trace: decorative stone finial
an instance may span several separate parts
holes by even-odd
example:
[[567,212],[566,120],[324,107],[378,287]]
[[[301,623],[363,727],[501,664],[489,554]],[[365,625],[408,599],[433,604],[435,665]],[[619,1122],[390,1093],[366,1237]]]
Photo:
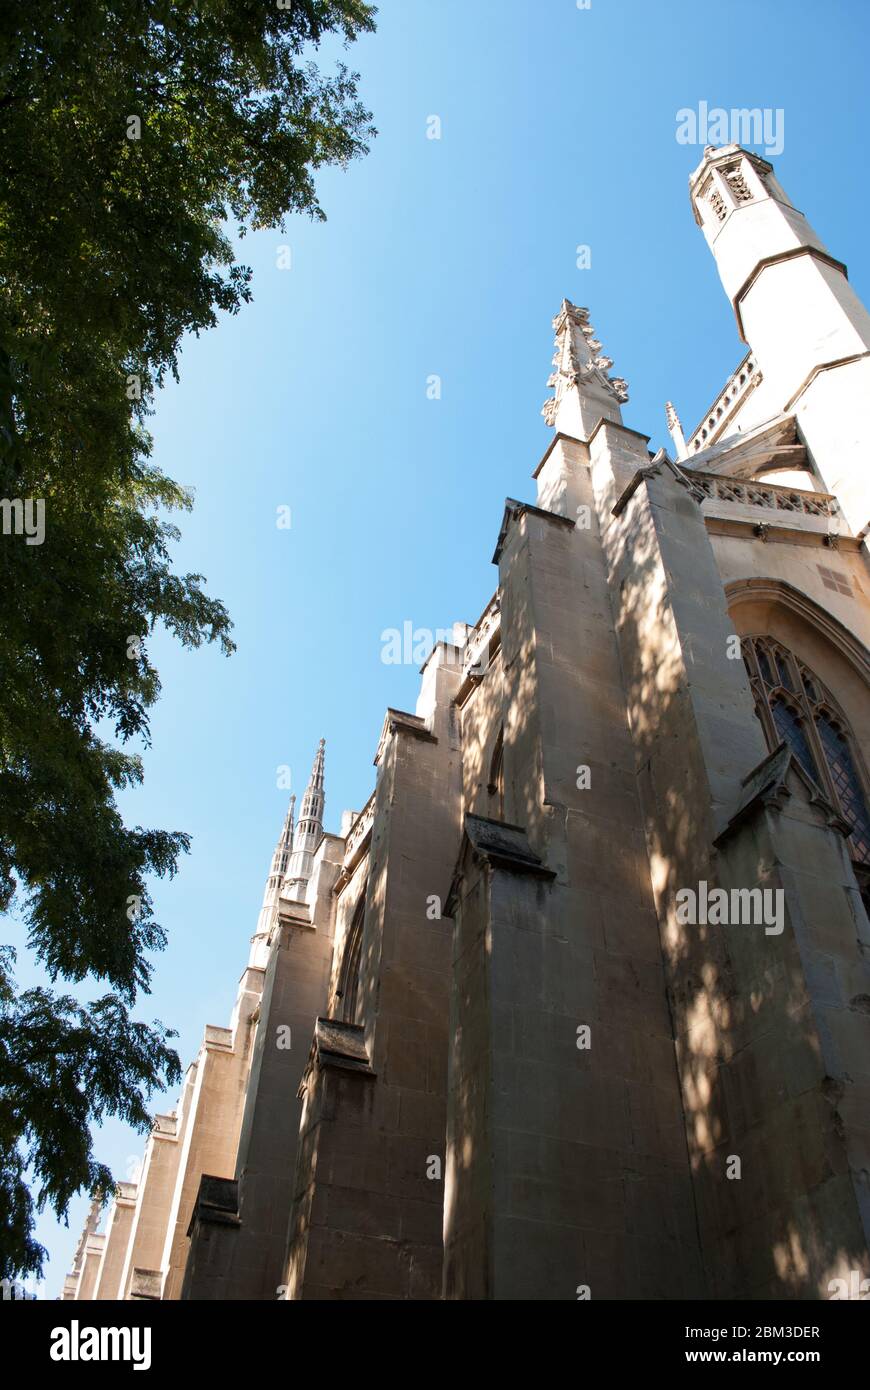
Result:
[[676,449],[678,461],[684,460],[689,456],[680,419],[672,402],[668,401],[665,406],[668,429]]
[[574,385],[578,390],[601,388],[619,405],[628,401],[628,386],[624,379],[608,376],[614,361],[604,354],[590,322],[588,309],[574,305],[570,300],[563,299],[559,312],[553,320],[556,351],[553,360],[554,371],[547,382],[549,386],[555,388],[555,396],[545,402],[541,412],[548,425],[554,426],[563,395]]

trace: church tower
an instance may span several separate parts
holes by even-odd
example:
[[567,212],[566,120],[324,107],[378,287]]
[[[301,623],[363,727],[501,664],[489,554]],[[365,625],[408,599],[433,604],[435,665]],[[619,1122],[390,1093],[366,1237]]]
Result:
[[777,180],[770,162],[735,145],[708,149],[689,181],[694,215],[714,255],[720,278],[734,309],[740,335],[750,348],[762,379],[751,406],[744,413],[743,428],[783,415],[793,415],[830,493],[836,494],[854,534],[863,536],[870,523],[867,480],[867,443],[870,438],[870,316],[850,285],[846,266],[829,252],[802,212],[795,208]]

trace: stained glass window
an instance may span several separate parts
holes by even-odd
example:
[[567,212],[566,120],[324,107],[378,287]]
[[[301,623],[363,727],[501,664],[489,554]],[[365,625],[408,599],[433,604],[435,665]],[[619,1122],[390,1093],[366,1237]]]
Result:
[[776,698],[771,703],[771,710],[775,726],[782,740],[788,743],[800,763],[814,780],[819,781],[818,772],[805,734],[803,725],[795,710],[781,698]]
[[792,675],[788,660],[780,647],[775,650],[776,665],[780,680],[779,683],[785,688],[793,691],[794,688]]
[[764,648],[760,646],[756,648],[757,659],[763,678],[768,686],[773,686],[777,683],[775,682],[767,654]]
[[861,859],[870,861],[870,820],[857,771],[845,736],[826,712],[821,710],[816,717],[816,726],[843,813],[853,828],[852,838]]
[[[743,638],[742,650],[756,701],[756,707],[771,747],[785,741],[803,768],[817,783],[852,828],[850,839],[853,858],[870,867],[870,818],[865,779],[846,721],[833,713],[834,704],[817,677],[802,666],[798,667],[791,652],[771,638]],[[796,683],[795,670],[800,672],[800,684]]]

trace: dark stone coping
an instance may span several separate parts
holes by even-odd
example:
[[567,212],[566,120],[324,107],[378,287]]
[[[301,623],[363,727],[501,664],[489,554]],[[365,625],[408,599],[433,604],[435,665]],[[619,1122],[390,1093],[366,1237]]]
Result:
[[723,843],[741,824],[758,810],[766,806],[782,807],[791,794],[787,784],[787,778],[792,768],[808,790],[810,802],[817,807],[826,823],[847,837],[851,832],[851,826],[839,814],[823,792],[795,758],[787,744],[783,742],[756,766],[742,781],[744,791],[736,811],[714,841],[716,845]]
[[160,1270],[151,1270],[140,1268],[133,1268],[129,1296],[131,1300],[160,1301],[162,1276]]
[[514,521],[527,514],[573,529],[576,525],[571,519],[512,498],[506,498],[505,508],[496,546],[492,559],[493,565],[499,563],[508,532]]
[[365,1043],[363,1026],[332,1018],[318,1017],[315,1026],[313,1046],[317,1061],[321,1067],[332,1067],[374,1077]]
[[571,443],[578,444],[585,447],[587,442],[575,436],[559,431],[558,431],[550,442],[541,459],[532,474],[532,478],[536,479],[543,468],[554,449],[560,441],[565,441]]
[[589,444],[591,444],[600,429],[608,426],[621,432],[635,437],[648,444],[651,437],[642,432],[638,431],[608,417],[602,416],[594,427],[589,437]]
[[672,474],[675,481],[688,491],[699,504],[706,496],[691,480],[690,470],[685,471],[669,457],[665,449],[661,448],[655,455],[649,464],[637,470],[612,508],[612,515],[619,516],[643,481],[661,474],[664,468]]
[[238,1180],[206,1174],[202,1174],[196,1200],[194,1204],[187,1233],[190,1236],[197,1221],[238,1227],[240,1223],[238,1212]]
[[425,721],[422,717],[392,708],[388,707],[377,748],[373,762],[375,766],[379,764],[387,738],[392,733],[405,733],[427,742],[437,743],[437,738],[428,728]]
[[[524,873],[551,880],[557,877],[556,872],[546,866],[528,843],[525,828],[513,824],[466,813],[463,838],[475,854],[485,859],[489,864],[513,873]],[[452,917],[457,904],[462,872],[463,845],[445,905],[445,915]]]

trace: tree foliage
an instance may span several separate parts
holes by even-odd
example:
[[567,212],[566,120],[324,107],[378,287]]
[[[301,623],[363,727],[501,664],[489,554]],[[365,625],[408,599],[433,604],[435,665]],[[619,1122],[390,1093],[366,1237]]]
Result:
[[24,1178],[32,1173],[38,1206],[48,1202],[63,1216],[74,1192],[105,1190],[110,1177],[93,1158],[88,1124],[108,1114],[145,1126],[144,1095],[179,1076],[164,1026],[135,1023],[130,1011],[151,980],[149,954],[165,943],[147,888],[150,875],[173,875],[186,835],[126,826],[115,804],[117,790],[141,780],[141,760],[123,747],[133,737],[148,741],[148,712],[161,688],[146,641],[160,623],[189,648],[211,641],[232,652],[229,615],[204,589],[202,575],[174,573],[169,550],[178,533],[166,513],[191,506],[189,496],[153,464],[146,421],[167,372],[177,376],[180,339],[213,326],[221,312],[235,313],[250,296],[250,272],[235,260],[227,229],[281,226],[287,213],[323,218],[313,175],[323,165],[343,165],[365,151],[374,130],[357,94],[358,76],[339,63],[327,74],[311,58],[322,38],[350,41],[373,26],[373,8],[359,0],[9,0],[0,10],[0,499],[42,501],[45,536],[38,545],[13,529],[14,509],[4,510],[0,550],[0,910],[23,918],[30,946],[51,980],[101,980],[111,991],[89,1005],[42,988],[16,993],[10,952],[0,953],[0,1276],[39,1271],[43,1253],[32,1237],[33,1201]]

